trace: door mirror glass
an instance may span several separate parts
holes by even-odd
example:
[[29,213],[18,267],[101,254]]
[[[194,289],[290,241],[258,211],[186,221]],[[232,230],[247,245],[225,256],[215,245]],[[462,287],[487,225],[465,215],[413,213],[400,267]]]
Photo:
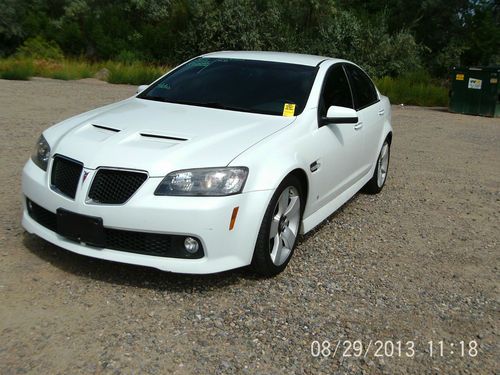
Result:
[[358,122],[358,117],[356,112],[354,109],[345,107],[337,106],[330,106],[327,111],[327,115],[322,120],[323,124],[342,124],[346,123],[349,124]]
[[145,90],[149,85],[141,85],[137,88],[136,93],[137,94],[138,94]]

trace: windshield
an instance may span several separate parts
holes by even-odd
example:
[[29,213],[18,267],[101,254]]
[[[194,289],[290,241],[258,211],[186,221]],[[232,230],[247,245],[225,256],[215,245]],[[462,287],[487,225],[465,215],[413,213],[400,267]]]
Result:
[[296,116],[302,112],[307,100],[317,71],[315,67],[293,64],[249,60],[218,58],[198,58],[189,62],[157,82],[138,96],[138,98],[168,102],[248,112],[285,116]]

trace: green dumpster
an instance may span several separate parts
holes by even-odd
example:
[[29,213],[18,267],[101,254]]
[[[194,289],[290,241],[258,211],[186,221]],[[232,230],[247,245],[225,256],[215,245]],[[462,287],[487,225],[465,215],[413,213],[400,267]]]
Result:
[[486,67],[454,68],[450,77],[451,85],[449,107],[450,111],[458,113],[478,115],[493,117],[500,117],[500,92],[499,88],[500,66],[495,66],[491,67]]

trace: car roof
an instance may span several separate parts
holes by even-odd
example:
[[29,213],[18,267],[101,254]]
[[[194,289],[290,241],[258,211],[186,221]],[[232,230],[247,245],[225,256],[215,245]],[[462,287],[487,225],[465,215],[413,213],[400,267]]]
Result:
[[317,66],[323,61],[327,60],[340,61],[346,61],[344,60],[336,59],[328,57],[295,53],[279,52],[255,51],[221,51],[205,54],[202,57],[221,58],[230,58],[251,60],[255,60],[286,63],[310,66]]

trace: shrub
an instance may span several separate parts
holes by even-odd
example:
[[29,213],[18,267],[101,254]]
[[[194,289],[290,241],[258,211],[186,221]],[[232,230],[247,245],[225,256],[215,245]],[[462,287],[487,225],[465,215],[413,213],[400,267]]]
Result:
[[410,33],[404,30],[392,35],[387,31],[387,21],[383,18],[377,19],[377,24],[364,21],[347,11],[338,11],[325,18],[320,24],[318,34],[311,42],[309,47],[315,53],[322,55],[348,59],[358,64],[372,76],[381,77],[388,75],[393,76],[404,74],[409,71],[419,69],[421,65],[419,55],[421,48]]
[[33,76],[34,72],[34,67],[32,62],[28,60],[23,60],[7,59],[0,62],[0,78],[4,79],[13,80],[29,80],[29,78]]
[[110,70],[110,75],[108,81],[110,83],[130,84],[137,85],[148,84],[152,82],[168,71],[169,69],[165,68],[138,63],[128,64],[113,62],[109,62],[103,65]]
[[64,59],[60,61],[42,60],[34,60],[34,74],[38,76],[64,80],[71,80],[92,77],[96,68],[96,67],[86,61]]
[[431,80],[428,73],[421,71],[415,71],[397,78],[387,76],[377,80],[376,83],[379,90],[391,100],[392,104],[403,104],[425,106],[447,106],[448,102],[448,92],[447,88],[439,85]]
[[185,58],[208,52],[227,49],[232,50],[261,50],[264,43],[263,36],[260,31],[265,14],[258,14],[256,3],[250,0],[226,0],[219,2],[212,0],[203,0],[192,4],[192,13],[189,27],[179,35],[181,42],[179,43],[180,57]]
[[45,59],[52,60],[60,60],[64,57],[62,52],[58,45],[53,41],[48,41],[40,36],[35,36],[37,37],[27,39],[16,51],[16,56],[23,58]]
[[128,50],[122,50],[115,58],[116,61],[121,62],[126,64],[130,64],[136,62],[140,60],[138,54],[132,51]]

